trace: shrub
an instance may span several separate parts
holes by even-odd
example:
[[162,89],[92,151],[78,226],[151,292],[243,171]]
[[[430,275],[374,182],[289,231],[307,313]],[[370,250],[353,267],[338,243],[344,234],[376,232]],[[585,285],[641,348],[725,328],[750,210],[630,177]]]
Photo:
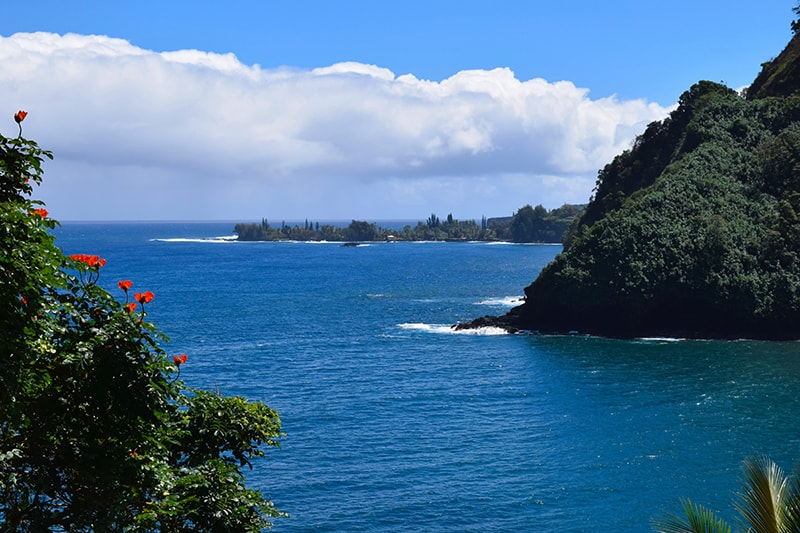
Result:
[[180,378],[181,366],[192,362],[185,354],[169,357],[161,345],[166,339],[146,317],[155,295],[148,291],[131,293],[132,281],[119,281],[120,300],[96,284],[106,260],[94,255],[63,256],[50,232],[58,223],[49,217],[43,203],[29,198],[43,176],[42,163],[53,155],[21,135],[25,112],[15,114],[20,134],[15,138],[0,137],[0,529],[6,531],[240,531],[255,532],[271,525],[271,519],[283,515],[258,491],[246,488],[242,468],[263,455],[265,446],[278,446],[282,430],[278,413],[261,403],[188,388]]

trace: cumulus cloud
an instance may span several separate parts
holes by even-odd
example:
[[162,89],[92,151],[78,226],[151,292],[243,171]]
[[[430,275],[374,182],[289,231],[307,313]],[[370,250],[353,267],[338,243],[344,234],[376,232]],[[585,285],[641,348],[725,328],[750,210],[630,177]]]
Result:
[[[123,40],[97,36],[32,33],[0,37],[0,101],[7,102],[9,118],[18,107],[30,111],[24,133],[56,153],[42,192],[52,211],[62,218],[233,218],[269,216],[394,218],[424,216],[433,209],[462,212],[463,216],[504,215],[526,203],[551,205],[586,201],[598,169],[626,147],[648,122],[665,117],[668,109],[642,100],[590,99],[589,92],[566,81],[518,80],[510,69],[461,71],[442,81],[421,80],[408,73],[400,76],[380,66],[349,62],[307,70],[290,68],[268,69],[243,64],[233,55],[190,50],[159,52],[144,50]],[[14,134],[13,122],[4,133]]]

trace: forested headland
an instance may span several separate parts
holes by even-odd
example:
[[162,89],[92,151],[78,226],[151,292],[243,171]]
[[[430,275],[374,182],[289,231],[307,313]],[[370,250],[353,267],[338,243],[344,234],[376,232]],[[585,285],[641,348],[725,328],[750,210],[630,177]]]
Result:
[[566,204],[550,211],[540,205],[533,207],[526,205],[518,210],[513,216],[498,218],[482,218],[479,224],[476,220],[456,220],[451,213],[443,219],[432,213],[425,221],[419,221],[415,226],[407,225],[400,230],[384,228],[375,223],[353,220],[348,226],[338,226],[305,220],[303,225],[296,224],[292,226],[282,223],[278,226],[272,226],[265,218],[259,223],[236,223],[234,230],[239,241],[279,241],[283,240],[302,241],[361,242],[388,241],[506,241],[518,243],[559,243],[571,225],[587,206]]
[[800,338],[800,38],[797,33],[780,56],[763,64],[761,73],[742,95],[722,84],[700,80],[681,96],[678,107],[664,120],[651,123],[629,148],[599,171],[595,191],[585,211],[567,237],[564,251],[525,290],[526,302],[504,316],[479,319],[470,326],[490,324],[516,329],[567,333],[572,331],[611,336],[669,336],[715,338]]

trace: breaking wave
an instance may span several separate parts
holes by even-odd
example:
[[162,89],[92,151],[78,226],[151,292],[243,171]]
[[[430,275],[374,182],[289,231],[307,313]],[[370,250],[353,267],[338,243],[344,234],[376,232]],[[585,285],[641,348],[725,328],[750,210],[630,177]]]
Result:
[[511,307],[515,306],[520,305],[525,302],[524,297],[518,296],[507,296],[505,297],[489,298],[478,302],[475,304],[479,305]]
[[224,243],[237,242],[237,235],[229,235],[227,236],[222,236],[202,238],[154,238],[150,241],[157,242],[171,242],[194,243]]
[[439,324],[410,323],[397,324],[399,328],[406,330],[427,332],[428,333],[442,334],[465,335],[495,336],[506,335],[510,334],[506,330],[496,327],[485,327],[473,329],[468,329],[456,330],[451,325]]

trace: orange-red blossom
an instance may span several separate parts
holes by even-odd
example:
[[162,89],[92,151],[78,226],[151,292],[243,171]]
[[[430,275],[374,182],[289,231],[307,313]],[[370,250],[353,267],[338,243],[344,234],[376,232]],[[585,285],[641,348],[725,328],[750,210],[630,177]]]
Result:
[[143,293],[134,293],[134,299],[141,304],[150,303],[154,297],[154,295],[151,291],[147,291]]
[[46,209],[42,208],[38,208],[29,213],[34,214],[40,216],[41,218],[45,218],[48,216],[48,212]]
[[118,282],[118,284],[119,288],[126,292],[132,287],[132,281],[128,280],[122,280]]
[[186,362],[188,358],[186,354],[180,354],[182,355],[177,355],[173,357],[174,365],[179,366],[185,363],[187,363]]
[[98,268],[104,266],[106,262],[106,260],[96,255],[78,254],[71,254],[71,259],[87,264],[90,268]]
[[19,110],[19,111],[15,113],[14,117],[15,123],[19,124],[25,119],[28,113],[27,112],[23,110]]

